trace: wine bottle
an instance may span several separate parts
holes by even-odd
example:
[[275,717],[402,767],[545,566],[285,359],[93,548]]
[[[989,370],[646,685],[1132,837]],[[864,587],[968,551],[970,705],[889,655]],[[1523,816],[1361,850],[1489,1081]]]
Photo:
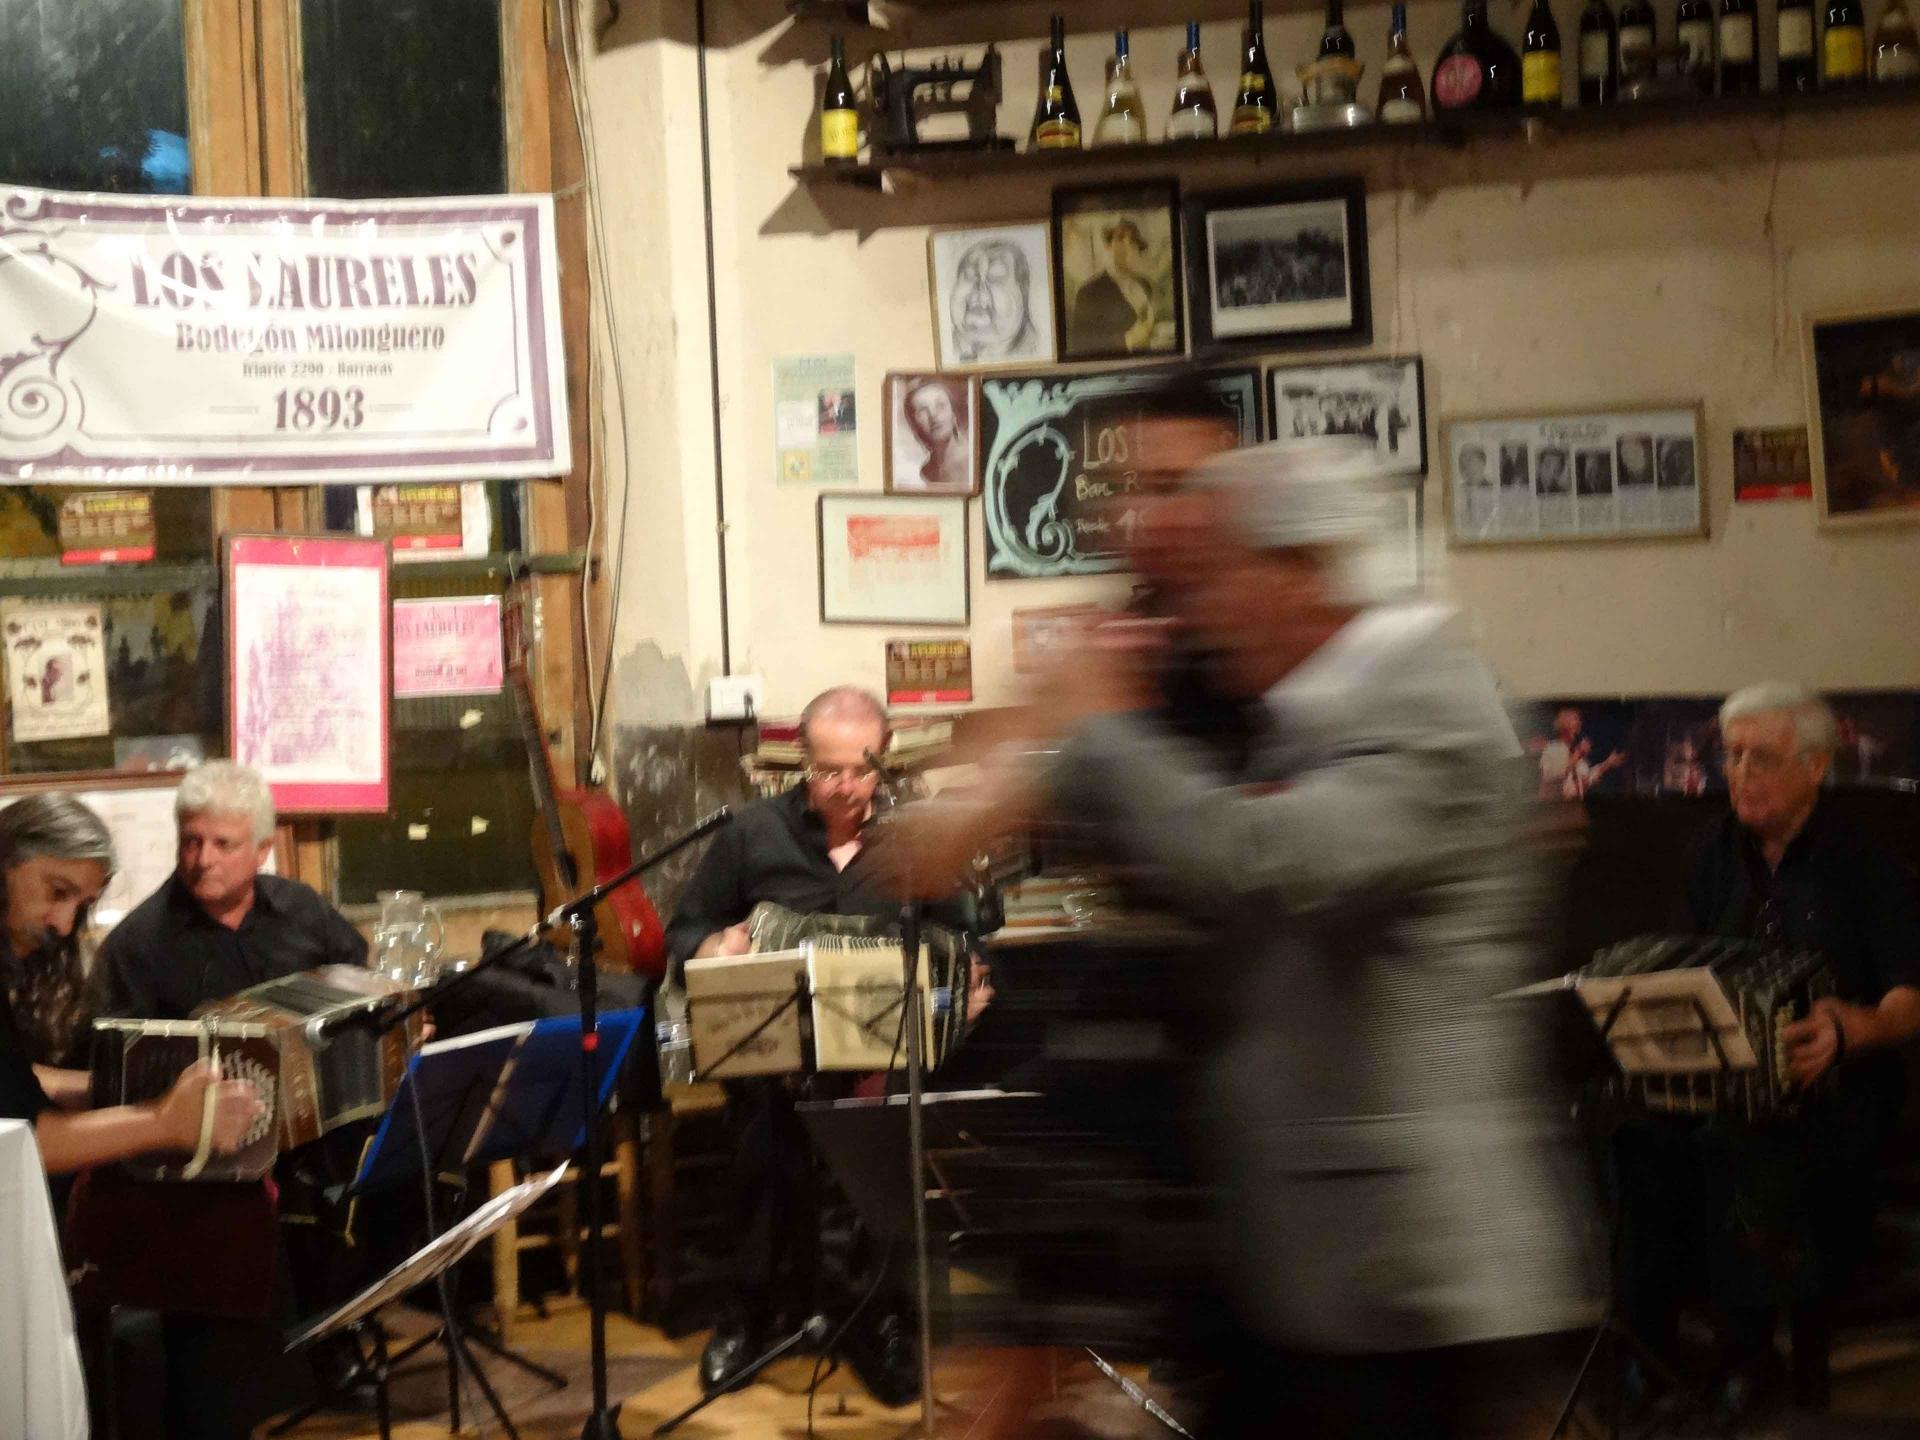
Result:
[[1579,17],[1580,40],[1578,84],[1579,103],[1583,106],[1609,103],[1617,99],[1617,39],[1613,15],[1605,0],[1588,0]]
[[1904,0],[1889,0],[1875,34],[1872,76],[1875,83],[1888,84],[1910,83],[1920,79],[1920,37],[1916,36],[1915,26]]
[[1523,39],[1522,54],[1522,98],[1526,106],[1543,108],[1559,108],[1562,103],[1561,53],[1559,32],[1548,0],[1534,0]]
[[1814,50],[1815,27],[1812,0],[1779,0],[1776,16],[1777,88],[1780,93],[1810,93],[1816,89],[1818,81]]
[[843,40],[838,34],[830,38],[830,62],[822,94],[818,120],[821,153],[824,163],[831,165],[854,164],[857,159],[859,140],[857,100],[846,70]]
[[1175,99],[1166,132],[1167,140],[1216,138],[1218,134],[1218,116],[1212,89],[1201,62],[1200,47],[1200,25],[1196,22],[1188,22],[1186,48],[1180,55]]
[[1754,0],[1720,0],[1717,35],[1718,46],[1719,90],[1722,95],[1754,93],[1758,88],[1759,75],[1756,44],[1756,25]]
[[1317,53],[1320,58],[1335,57],[1354,58],[1356,51],[1355,43],[1344,25],[1342,0],[1327,0],[1325,25]]
[[1433,96],[1436,109],[1445,110],[1510,108],[1519,105],[1522,96],[1519,55],[1489,25],[1484,0],[1463,0],[1461,28],[1441,50],[1434,72]]
[[1109,63],[1110,70],[1104,107],[1092,140],[1095,146],[1139,144],[1146,140],[1144,111],[1131,68],[1128,31],[1116,31],[1114,56]]
[[1073,92],[1065,56],[1065,28],[1063,15],[1055,14],[1051,21],[1051,44],[1041,57],[1039,96],[1030,136],[1030,149],[1079,149],[1082,142],[1080,114]]
[[1684,73],[1700,93],[1712,95],[1714,87],[1714,23],[1711,0],[1681,0],[1676,15],[1677,39],[1684,52]]
[[1262,15],[1262,0],[1250,0],[1248,25],[1238,90],[1229,131],[1230,135],[1259,134],[1273,129],[1278,122],[1278,98],[1264,46]]
[[1653,72],[1653,56],[1657,35],[1655,16],[1649,0],[1621,0],[1617,24],[1617,75],[1622,82],[1631,77],[1650,77]]
[[1382,68],[1376,116],[1383,123],[1418,123],[1426,118],[1425,93],[1417,65],[1410,52],[1406,30],[1406,0],[1395,0],[1392,11],[1389,51]]
[[1858,84],[1864,80],[1866,71],[1864,16],[1861,0],[1827,0],[1826,23],[1821,50],[1823,85],[1837,87]]

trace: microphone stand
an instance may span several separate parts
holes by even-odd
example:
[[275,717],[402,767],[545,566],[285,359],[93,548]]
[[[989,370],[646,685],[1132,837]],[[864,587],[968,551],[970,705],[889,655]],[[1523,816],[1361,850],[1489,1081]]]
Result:
[[624,871],[554,910],[542,929],[564,924],[569,932],[578,988],[581,1034],[582,1095],[586,1137],[584,1170],[587,1291],[590,1315],[592,1407],[581,1432],[582,1440],[621,1440],[617,1405],[609,1405],[602,1261],[602,1213],[601,1190],[605,1143],[600,1121],[597,1019],[597,927],[593,911],[609,894],[733,818],[724,806],[660,849],[636,861]]
[[[923,1099],[925,1060],[919,984],[922,908],[909,872],[905,878],[907,896],[900,909],[903,957],[902,1018],[906,1033],[906,1051],[909,1170],[914,1219],[915,1290],[922,1434],[932,1440],[935,1409],[932,1379],[932,1307],[930,1242],[925,1199],[926,1183]],[[864,756],[891,797],[898,802],[898,776],[870,749]]]

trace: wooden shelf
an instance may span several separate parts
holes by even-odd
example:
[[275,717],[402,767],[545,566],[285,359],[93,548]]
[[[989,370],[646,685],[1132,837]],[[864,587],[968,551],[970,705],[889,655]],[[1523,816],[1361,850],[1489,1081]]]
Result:
[[1417,125],[1369,125],[1347,129],[1060,151],[987,152],[954,150],[882,158],[851,166],[797,165],[788,172],[803,185],[878,189],[895,176],[932,182],[988,177],[1066,178],[1090,171],[1109,173],[1177,170],[1189,164],[1325,157],[1331,163],[1355,164],[1434,147],[1454,149],[1482,141],[1540,143],[1559,137],[1595,139],[1732,122],[1920,109],[1920,85],[1857,88],[1809,95],[1766,94],[1728,97],[1688,97],[1544,111],[1471,112],[1437,117]]

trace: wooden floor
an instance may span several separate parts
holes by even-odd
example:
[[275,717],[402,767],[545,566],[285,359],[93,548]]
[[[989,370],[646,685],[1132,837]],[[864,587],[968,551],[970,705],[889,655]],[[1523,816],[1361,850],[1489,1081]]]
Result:
[[[942,1351],[936,1364],[937,1440],[1164,1440],[1173,1433],[1145,1414],[1079,1353],[1003,1350]],[[1849,1343],[1837,1354],[1834,1413],[1819,1420],[1783,1418],[1750,1433],[1758,1440],[1848,1436],[1920,1439],[1920,1334],[1920,1328]],[[724,1397],[675,1432],[686,1440],[804,1440],[811,1359],[779,1363],[744,1391]],[[629,1394],[619,1396],[622,1434],[639,1438],[698,1398],[697,1361],[704,1334],[677,1341],[616,1315],[609,1322],[610,1355],[645,1358],[653,1378]],[[1483,1422],[1487,1440],[1544,1440],[1579,1357],[1578,1336],[1544,1349],[1518,1373],[1505,1373]],[[814,1433],[826,1440],[907,1440],[920,1434],[917,1406],[893,1411],[874,1403],[850,1372],[842,1370],[827,1377],[814,1399]],[[508,1407],[524,1440],[575,1440],[589,1401],[583,1378],[526,1416]],[[577,1307],[520,1325],[515,1344],[538,1354],[586,1355],[588,1329],[585,1311]],[[318,1416],[286,1433],[301,1440],[357,1440],[377,1434],[371,1417]],[[395,1424],[399,1440],[429,1440],[449,1433],[443,1420]],[[1156,1386],[1152,1391],[1191,1424],[1192,1410]],[[489,1415],[483,1432],[470,1415],[463,1433],[500,1434]],[[1685,1440],[1706,1431],[1681,1429],[1670,1433]]]

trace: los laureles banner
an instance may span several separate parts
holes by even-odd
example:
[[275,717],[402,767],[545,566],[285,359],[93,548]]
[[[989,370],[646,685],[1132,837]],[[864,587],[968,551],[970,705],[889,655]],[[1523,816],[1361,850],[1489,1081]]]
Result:
[[71,194],[0,186],[0,483],[217,484],[560,475],[570,467],[550,196],[503,196],[348,203]]

